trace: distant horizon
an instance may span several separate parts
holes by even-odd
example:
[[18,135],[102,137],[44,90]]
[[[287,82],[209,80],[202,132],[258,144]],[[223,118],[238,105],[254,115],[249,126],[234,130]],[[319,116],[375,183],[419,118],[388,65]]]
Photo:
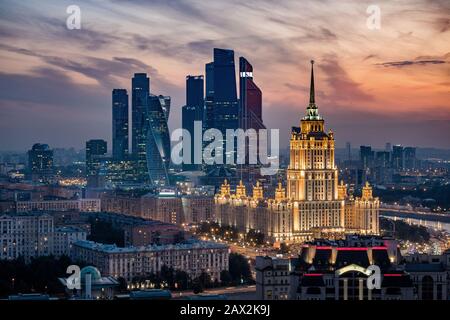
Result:
[[[399,145],[406,147],[412,147],[423,150],[425,149],[429,149],[441,151],[449,151],[450,153],[450,148],[445,148],[429,147],[409,145],[396,144],[392,144],[392,146]],[[351,150],[359,151],[360,146],[370,146],[373,150],[378,151],[384,151],[386,147],[382,146],[376,146],[365,144],[367,145],[363,145],[351,146]],[[86,147],[79,148],[68,146],[63,147],[57,146],[55,147],[49,144],[49,146],[52,150],[57,149],[62,149],[69,150],[73,148],[76,152],[84,151]],[[31,149],[32,145],[28,149],[14,150],[0,149],[0,153],[26,153]],[[341,149],[346,151],[346,145],[342,146],[336,146],[336,150]],[[289,151],[289,146],[280,148],[281,151]],[[110,146],[108,141],[108,150],[107,154],[111,154]],[[46,144],[46,142],[35,142],[40,143]]]

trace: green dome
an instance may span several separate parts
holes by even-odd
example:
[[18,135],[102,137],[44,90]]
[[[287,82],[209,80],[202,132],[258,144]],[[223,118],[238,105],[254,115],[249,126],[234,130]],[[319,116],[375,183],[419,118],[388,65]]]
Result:
[[101,277],[101,275],[98,269],[92,266],[89,266],[82,268],[80,272],[81,282],[84,283],[85,283],[86,279],[86,274],[91,274],[91,282],[93,282],[100,279]]

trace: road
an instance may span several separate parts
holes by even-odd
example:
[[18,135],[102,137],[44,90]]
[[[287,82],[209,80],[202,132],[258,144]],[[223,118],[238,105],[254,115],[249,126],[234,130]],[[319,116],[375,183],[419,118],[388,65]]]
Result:
[[[249,286],[228,287],[222,288],[217,288],[207,289],[200,294],[217,295],[226,295],[227,297],[232,296],[248,296],[256,293],[256,285],[251,285]],[[191,296],[196,295],[190,290],[186,291],[178,292],[172,292],[173,298],[182,298]]]

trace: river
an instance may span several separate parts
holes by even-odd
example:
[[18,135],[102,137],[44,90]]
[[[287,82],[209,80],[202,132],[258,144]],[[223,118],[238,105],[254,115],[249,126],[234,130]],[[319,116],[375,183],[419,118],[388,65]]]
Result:
[[402,220],[409,224],[418,225],[426,227],[440,230],[444,230],[450,233],[450,224],[448,221],[449,217],[442,217],[436,216],[432,217],[426,216],[422,217],[421,214],[409,213],[394,211],[390,210],[388,211],[384,210],[380,210],[380,216],[387,218],[390,218],[396,220]]

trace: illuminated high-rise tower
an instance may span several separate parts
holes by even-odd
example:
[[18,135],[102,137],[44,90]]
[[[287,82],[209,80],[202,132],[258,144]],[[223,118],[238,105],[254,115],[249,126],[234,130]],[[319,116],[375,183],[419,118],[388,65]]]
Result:
[[147,131],[146,144],[146,164],[148,177],[151,184],[155,186],[166,186],[170,184],[169,177],[170,155],[171,146],[170,143],[170,135],[168,125],[168,121],[170,110],[170,105],[171,99],[169,96],[157,95],[150,95],[149,98]]
[[239,124],[240,128],[245,129],[253,129],[257,130],[261,129],[265,129],[262,118],[262,92],[253,80],[253,66],[244,57],[240,57],[239,60],[240,97]]
[[301,119],[300,127],[293,127],[290,142],[290,163],[287,174],[287,197],[299,204],[294,212],[294,232],[308,230],[313,227],[343,227],[343,201],[338,199],[338,172],[335,162],[334,155],[335,143],[332,131],[325,132],[324,121],[320,114],[315,99],[313,60],[311,63],[311,73],[310,96],[309,104],[307,108],[306,116]]
[[150,79],[148,78],[146,73],[136,73],[132,79],[132,153],[136,161],[136,165],[138,180],[143,182],[148,181],[147,162],[147,155],[146,157],[147,147],[148,113],[149,98],[150,90]]
[[186,77],[186,105],[182,107],[182,128],[188,131],[191,139],[183,140],[183,152],[189,152],[189,163],[183,163],[183,171],[193,171],[201,169],[201,164],[195,163],[194,151],[195,137],[194,133],[195,121],[202,121],[204,112],[204,78],[202,75],[198,76],[192,76],[190,75]]

